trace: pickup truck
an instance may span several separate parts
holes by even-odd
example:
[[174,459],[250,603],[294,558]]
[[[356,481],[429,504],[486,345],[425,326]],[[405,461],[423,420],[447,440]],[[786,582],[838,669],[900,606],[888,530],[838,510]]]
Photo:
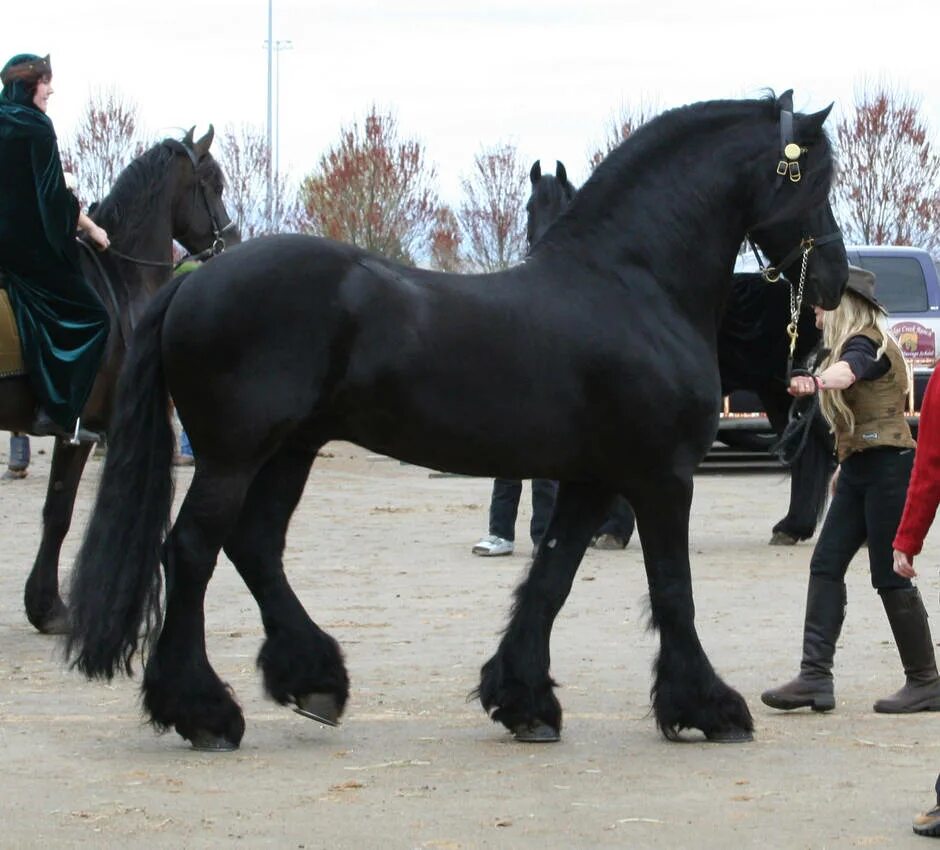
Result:
[[[938,358],[937,341],[940,336],[940,277],[934,260],[927,251],[915,247],[864,245],[847,247],[849,263],[868,269],[876,274],[876,295],[888,311],[887,327],[897,341],[913,373],[914,380],[908,403],[908,421],[916,432],[918,413],[926,384]],[[773,441],[772,432],[755,394],[740,390],[725,398],[719,426],[718,440],[734,447],[759,449],[768,447]],[[735,271],[756,271],[756,259],[742,254]]]

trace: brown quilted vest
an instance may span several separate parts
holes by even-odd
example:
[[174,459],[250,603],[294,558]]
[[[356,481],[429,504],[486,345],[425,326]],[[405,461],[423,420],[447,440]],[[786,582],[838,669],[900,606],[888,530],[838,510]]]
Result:
[[[840,463],[852,453],[882,446],[892,446],[902,448],[912,448],[916,445],[904,416],[907,382],[907,374],[903,357],[896,347],[888,345],[883,355],[890,361],[890,368],[886,374],[876,380],[859,380],[843,392],[843,398],[855,415],[855,427],[853,433],[849,434],[844,423],[837,423],[835,434],[838,458]],[[881,343],[881,336],[876,330],[867,329],[859,334],[872,340],[878,347]]]

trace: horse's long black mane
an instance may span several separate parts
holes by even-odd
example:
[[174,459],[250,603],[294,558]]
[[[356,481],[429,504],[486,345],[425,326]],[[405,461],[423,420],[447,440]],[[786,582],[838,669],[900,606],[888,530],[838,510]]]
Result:
[[[111,190],[95,207],[93,217],[98,224],[108,231],[111,241],[125,254],[134,255],[138,247],[148,234],[144,223],[153,216],[162,198],[162,189],[173,158],[180,153],[173,148],[181,144],[176,140],[167,138],[157,143],[136,157],[120,172]],[[214,159],[208,155],[199,160],[197,173],[218,190],[224,182],[222,171]]]
[[[659,181],[658,198],[663,184],[681,180],[684,185],[693,185],[697,174],[707,176],[717,156],[713,131],[725,130],[729,125],[741,124],[742,132],[730,137],[726,134],[723,143],[753,157],[752,133],[759,132],[766,135],[768,156],[779,151],[779,112],[776,95],[770,90],[764,98],[743,101],[737,100],[701,102],[668,110],[641,126],[619,145],[597,166],[562,216],[551,225],[541,242],[548,242],[601,220],[618,206],[622,197],[630,195],[651,180]],[[794,211],[821,202],[828,194],[833,168],[833,157],[828,138],[822,131],[815,139],[815,150],[803,165],[799,192],[785,191],[773,212],[773,220],[783,220],[793,216]],[[665,162],[674,162],[676,148],[692,143],[702,151],[697,163],[681,173],[670,173],[659,166]],[[702,184],[702,202],[709,186]],[[801,116],[794,114],[795,124]],[[742,159],[731,155],[731,161]]]

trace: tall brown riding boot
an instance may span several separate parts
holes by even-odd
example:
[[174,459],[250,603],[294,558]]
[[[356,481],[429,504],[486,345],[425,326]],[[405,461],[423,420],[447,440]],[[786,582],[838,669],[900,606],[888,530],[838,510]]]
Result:
[[892,696],[876,701],[873,711],[881,713],[912,713],[922,711],[940,711],[940,681],[926,611],[917,587],[887,591],[881,595],[884,608],[889,620],[906,676],[906,684]]
[[844,583],[830,581],[811,575],[808,588],[804,626],[803,651],[799,676],[778,688],[765,691],[761,696],[761,700],[770,707],[785,710],[807,707],[819,712],[832,710],[835,706],[832,670],[835,648],[845,616],[846,590]]

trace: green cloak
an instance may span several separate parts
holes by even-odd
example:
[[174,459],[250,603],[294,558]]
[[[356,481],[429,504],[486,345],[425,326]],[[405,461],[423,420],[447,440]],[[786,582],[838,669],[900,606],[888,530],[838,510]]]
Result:
[[[81,274],[75,237],[79,208],[77,199],[66,187],[53,125],[46,115],[34,106],[23,79],[8,83],[0,94],[0,272],[11,301],[23,347],[24,361],[41,404],[57,425],[70,430],[80,414],[93,385],[108,337],[109,320],[105,307]],[[7,66],[29,57],[16,56]]]

